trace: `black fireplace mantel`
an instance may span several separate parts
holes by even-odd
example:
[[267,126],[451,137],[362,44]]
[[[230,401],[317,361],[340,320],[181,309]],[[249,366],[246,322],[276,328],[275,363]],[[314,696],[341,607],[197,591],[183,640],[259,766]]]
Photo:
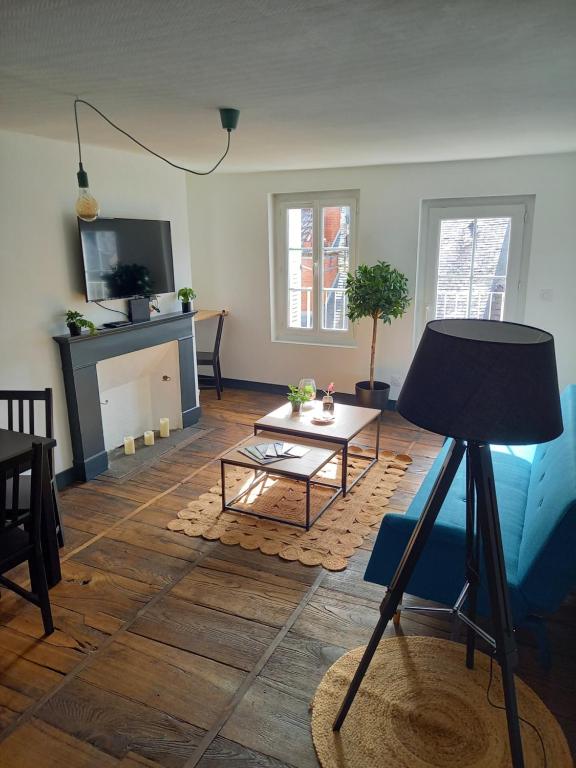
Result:
[[65,335],[53,337],[59,346],[63,372],[73,454],[73,464],[76,478],[80,480],[92,479],[108,468],[108,459],[104,441],[98,380],[96,368],[97,363],[107,359],[174,341],[178,341],[182,420],[184,428],[199,420],[200,409],[197,405],[197,382],[194,341],[193,312],[184,313],[179,312],[161,315],[147,322],[131,324],[117,328],[100,330],[95,336],[83,335],[76,337]]

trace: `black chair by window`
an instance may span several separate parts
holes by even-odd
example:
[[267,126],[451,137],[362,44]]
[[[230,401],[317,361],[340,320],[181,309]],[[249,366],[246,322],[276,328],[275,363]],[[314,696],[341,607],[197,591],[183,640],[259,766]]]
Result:
[[[0,403],[6,403],[6,409],[0,408],[0,426],[16,432],[32,434],[53,439],[53,411],[52,388],[47,388],[43,390],[0,390]],[[53,451],[49,450],[48,460],[53,498],[55,519],[57,528],[58,542],[61,548],[64,544],[64,538],[58,504],[58,495],[54,476]],[[29,476],[25,475],[20,478],[20,505],[22,509],[26,509],[26,500],[30,490],[29,486],[30,480]]]
[[[45,631],[47,635],[54,631],[44,562],[41,543],[43,447],[40,443],[34,443],[31,451],[14,459],[8,459],[0,463],[0,584],[40,607]],[[5,573],[24,562],[28,562],[31,586],[31,590],[27,590],[6,577]],[[26,509],[20,507],[20,480],[23,476],[21,473],[31,467],[29,488],[26,493]]]
[[[215,340],[213,350],[209,352],[196,351],[197,366],[212,366],[213,377],[198,376],[201,383],[200,389],[216,389],[218,398],[220,401],[223,390],[221,369],[220,362],[220,347],[225,313],[221,312],[218,316],[218,322]],[[213,378],[214,384],[205,384],[205,378]]]

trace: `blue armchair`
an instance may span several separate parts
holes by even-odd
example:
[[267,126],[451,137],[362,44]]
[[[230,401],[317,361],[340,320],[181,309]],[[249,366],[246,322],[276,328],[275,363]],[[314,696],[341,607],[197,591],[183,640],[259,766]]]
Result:
[[[542,618],[556,610],[576,582],[576,384],[564,389],[561,397],[564,431],[556,440],[535,447],[492,446],[492,454],[512,612],[515,626],[528,625],[539,631],[542,651],[545,656]],[[465,565],[465,468],[463,462],[440,512],[429,540],[406,591],[421,598],[450,605],[454,604],[464,583]],[[365,575],[367,581],[387,586],[392,577],[429,494],[449,446],[447,442],[437,458],[405,514],[390,513],[384,517]],[[485,582],[481,580],[478,601],[478,613],[489,615],[489,597]]]

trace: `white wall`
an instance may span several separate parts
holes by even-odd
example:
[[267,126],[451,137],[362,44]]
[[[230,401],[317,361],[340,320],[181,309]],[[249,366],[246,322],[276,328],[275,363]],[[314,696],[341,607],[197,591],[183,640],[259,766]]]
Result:
[[[67,416],[58,349],[51,336],[67,332],[63,314],[67,308],[79,310],[96,323],[111,321],[120,317],[84,300],[77,228],[74,211],[77,163],[76,147],[72,144],[20,134],[0,132],[0,361],[0,388],[53,388],[55,396],[56,469],[60,470],[72,464]],[[84,161],[93,193],[100,202],[102,215],[171,220],[176,286],[190,284],[190,262],[185,179],[183,174],[143,155],[84,146]],[[180,307],[173,294],[160,300],[162,311],[174,311]],[[110,306],[125,309],[125,302],[110,302]]]
[[[223,376],[282,384],[297,382],[301,376],[314,376],[318,384],[335,380],[337,391],[354,392],[354,382],[368,377],[369,321],[362,322],[358,329],[356,350],[271,342],[268,253],[268,194],[274,193],[339,189],[360,189],[359,259],[369,265],[382,258],[407,273],[413,293],[415,285],[421,200],[430,198],[535,194],[536,202],[524,322],[550,330],[555,336],[561,386],[576,381],[576,359],[574,337],[576,330],[576,242],[573,231],[576,208],[576,154],[566,154],[489,160],[272,173],[215,175],[206,180],[188,179],[192,263],[198,307],[228,308],[232,315],[225,321],[222,354]],[[413,354],[413,309],[403,319],[379,328],[377,377],[390,382],[392,376],[403,378]],[[544,301],[540,296],[540,289],[552,289],[553,301]],[[396,397],[399,387],[393,387],[391,396]]]

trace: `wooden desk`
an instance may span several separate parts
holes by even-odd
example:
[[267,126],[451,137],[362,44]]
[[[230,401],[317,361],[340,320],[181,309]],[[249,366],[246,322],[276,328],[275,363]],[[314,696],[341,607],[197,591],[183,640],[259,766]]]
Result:
[[[56,441],[52,438],[47,438],[4,429],[0,429],[0,461],[13,459],[30,451],[34,442],[42,443],[45,449],[44,456],[42,500],[42,547],[48,585],[53,586],[61,580],[61,575],[55,513],[48,457],[48,451],[56,446]],[[27,468],[23,467],[23,471]]]
[[217,310],[201,309],[197,311],[194,317],[196,322],[210,319],[215,318],[221,316],[226,316],[229,314],[227,310]]

